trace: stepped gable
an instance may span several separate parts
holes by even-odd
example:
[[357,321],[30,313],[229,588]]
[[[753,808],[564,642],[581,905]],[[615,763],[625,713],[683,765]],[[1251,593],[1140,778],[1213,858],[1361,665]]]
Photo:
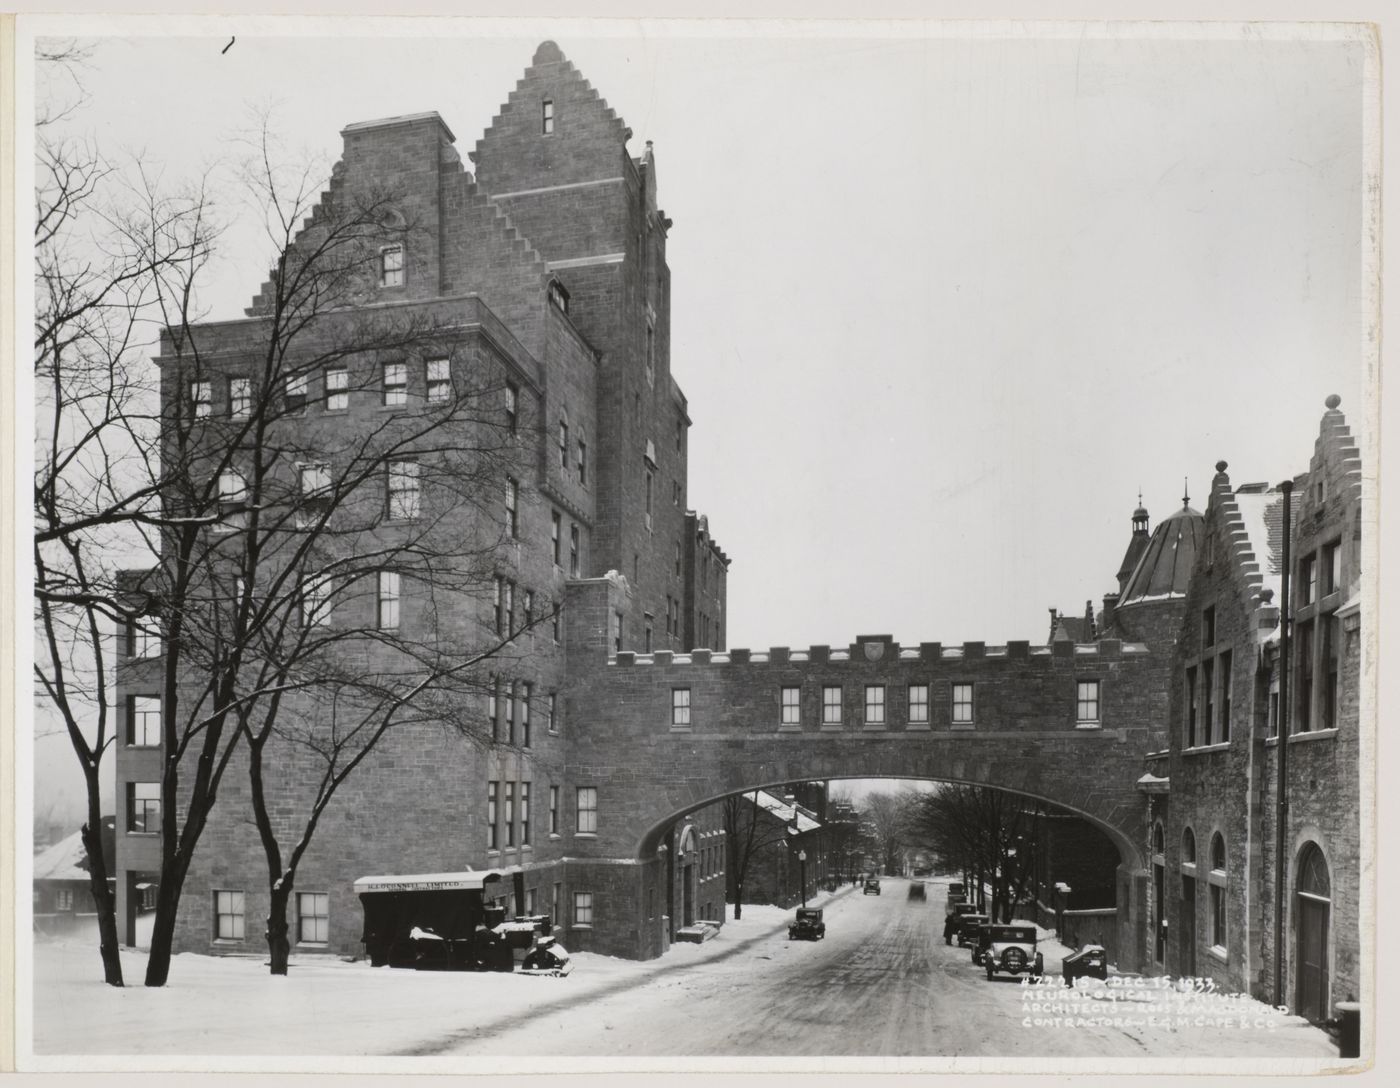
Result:
[[[597,180],[618,175],[631,130],[551,40],[539,45],[530,65],[469,155],[476,170],[478,182],[490,193],[504,193]],[[543,104],[548,99],[552,109],[552,131],[543,139]]]
[[1281,598],[1282,492],[1265,484],[1246,484],[1232,489],[1224,462],[1219,462],[1212,486],[1211,506],[1217,509],[1218,531],[1226,549],[1229,561],[1242,582],[1247,607],[1254,611],[1265,608],[1276,609]]
[[[294,237],[293,246],[299,246],[308,240],[308,232],[332,214],[337,199],[343,193],[345,182],[345,162],[339,159],[333,166],[327,189],[322,192],[316,204],[312,206],[310,216],[303,221],[301,228]],[[275,266],[269,270],[268,276],[244,312],[247,317],[261,317],[270,313],[275,299],[275,278],[278,270]]]

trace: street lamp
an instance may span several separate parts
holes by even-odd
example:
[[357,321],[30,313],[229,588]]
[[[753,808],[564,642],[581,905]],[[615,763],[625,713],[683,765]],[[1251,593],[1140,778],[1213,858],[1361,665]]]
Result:
[[805,908],[807,904],[807,892],[805,878],[805,865],[807,858],[805,850],[799,850],[798,857],[800,865],[800,877],[802,900],[802,906]]

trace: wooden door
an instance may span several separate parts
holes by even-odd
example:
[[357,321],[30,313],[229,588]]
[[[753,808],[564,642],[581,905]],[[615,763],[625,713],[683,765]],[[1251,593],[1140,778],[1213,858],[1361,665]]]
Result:
[[1327,953],[1330,901],[1299,894],[1298,900],[1296,975],[1297,1014],[1318,1023],[1328,1017],[1328,976]]

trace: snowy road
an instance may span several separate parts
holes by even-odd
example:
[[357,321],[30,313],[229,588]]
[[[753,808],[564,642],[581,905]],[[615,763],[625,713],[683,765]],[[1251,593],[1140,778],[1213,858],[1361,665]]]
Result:
[[[1016,1056],[1091,1056],[1102,1057],[1191,1056],[1203,1030],[1195,1025],[1160,1027],[1057,1023],[1054,1014],[1069,1001],[1082,1000],[1096,1006],[1085,1019],[1096,1020],[1146,1001],[1114,1002],[1075,998],[1075,991],[1025,991],[1018,980],[1003,976],[991,981],[971,963],[969,950],[943,944],[944,899],[940,890],[924,901],[908,899],[906,881],[886,879],[881,897],[848,890],[826,904],[827,937],[820,942],[788,941],[785,929],[683,970],[659,972],[650,982],[595,996],[584,1005],[541,1010],[525,1025],[484,1024],[415,1046],[409,1053],[420,1055],[543,1053],[588,1056]],[[1260,1031],[1243,1031],[1244,1052],[1279,1054]],[[1046,946],[1046,979],[1058,980],[1061,948],[1052,942]],[[1104,984],[1091,980],[1079,983],[1082,993],[1108,994]],[[1298,1054],[1316,1054],[1316,1038]]]

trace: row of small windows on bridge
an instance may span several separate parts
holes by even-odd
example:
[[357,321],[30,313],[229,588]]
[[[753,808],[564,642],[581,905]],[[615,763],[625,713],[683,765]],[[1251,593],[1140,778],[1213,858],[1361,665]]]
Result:
[[[1094,728],[1101,725],[1101,682],[1096,679],[1076,680],[1075,723],[1077,727]],[[972,682],[950,684],[948,710],[950,723],[954,726],[972,727],[977,723],[976,684]],[[863,720],[864,725],[887,725],[892,720],[889,714],[888,685],[867,683],[864,687]],[[820,725],[843,725],[846,719],[845,689],[840,685],[822,685],[821,691]],[[930,684],[912,683],[906,686],[906,723],[911,724],[930,724]],[[781,727],[797,728],[803,725],[802,687],[784,686],[779,689],[779,723]],[[688,687],[672,687],[671,724],[672,728],[689,728],[692,724],[692,690]]]

